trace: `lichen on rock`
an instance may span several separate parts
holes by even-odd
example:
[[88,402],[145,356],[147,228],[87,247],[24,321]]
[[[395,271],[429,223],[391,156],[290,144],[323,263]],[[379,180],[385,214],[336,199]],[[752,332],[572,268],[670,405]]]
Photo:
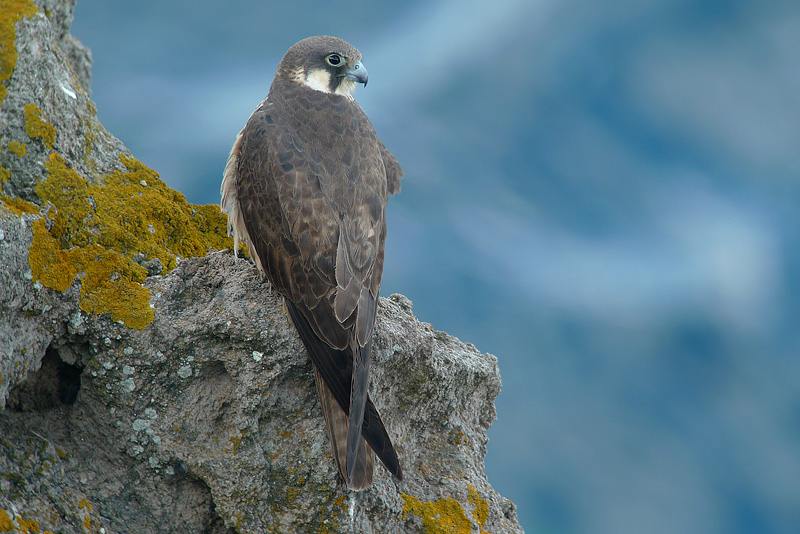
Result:
[[52,149],[56,139],[56,130],[54,126],[43,117],[41,109],[33,103],[29,103],[24,109],[25,123],[25,130],[31,139],[41,138],[46,147]]
[[29,257],[34,279],[49,288],[65,291],[77,276],[81,279],[81,308],[88,313],[105,313],[133,328],[142,328],[152,321],[153,313],[149,306],[150,293],[141,285],[148,271],[134,261],[158,259],[164,273],[174,269],[178,258],[205,254],[211,249],[221,249],[232,244],[225,232],[225,220],[218,208],[190,205],[183,195],[167,187],[155,172],[133,158],[121,154],[120,158],[128,172],[116,171],[93,184],[68,167],[64,158],[53,152],[45,165],[50,176],[35,187],[38,198],[56,208],[48,230],[43,220],[34,223],[34,238]]
[[469,534],[472,530],[472,524],[467,517],[461,504],[451,497],[441,498],[433,502],[423,502],[410,495],[402,494],[405,504],[403,509],[404,519],[408,519],[409,513],[421,517],[423,529],[426,534]]
[[7,94],[5,81],[11,77],[17,62],[16,35],[16,22],[25,17],[30,17],[39,11],[35,4],[30,0],[0,0],[0,108]]
[[150,294],[148,289],[141,285],[146,276],[146,270],[122,254],[95,244],[64,250],[47,230],[44,219],[33,222],[33,241],[30,248],[29,257],[33,280],[40,282],[43,286],[63,292],[70,286],[76,277],[81,278],[80,309],[88,313],[108,313],[113,320],[122,322],[130,328],[142,329],[153,320],[154,312],[149,306]]
[[15,141],[10,141],[8,147],[9,151],[15,154],[19,157],[25,156],[27,149],[26,144]]
[[38,214],[40,211],[40,207],[33,203],[29,202],[17,197],[0,196],[0,203],[2,203],[2,207],[19,216],[26,214]]

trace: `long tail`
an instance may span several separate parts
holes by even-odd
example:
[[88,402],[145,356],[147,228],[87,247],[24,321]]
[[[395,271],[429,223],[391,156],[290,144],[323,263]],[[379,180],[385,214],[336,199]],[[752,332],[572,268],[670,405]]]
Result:
[[355,346],[353,350],[353,366],[349,406],[347,438],[347,464],[348,470],[346,480],[352,482],[360,463],[358,459],[364,456],[365,443],[361,434],[364,420],[366,403],[368,391],[371,339],[363,347]]
[[339,471],[345,481],[349,480],[348,487],[355,490],[365,489],[372,486],[374,461],[374,453],[363,437],[359,436],[359,444],[355,458],[349,461],[353,463],[347,463],[349,418],[335,400],[332,394],[325,384],[323,379],[315,366],[315,380],[318,394],[325,419],[334,457]]
[[373,461],[369,461],[373,450],[391,473],[401,481],[403,477],[398,458],[381,418],[367,393],[365,400],[360,440],[348,439],[349,420],[353,371],[353,355],[350,349],[340,350],[332,348],[314,333],[309,322],[295,304],[286,299],[287,310],[313,362],[317,379],[317,389],[326,419],[327,426],[338,468],[343,477],[352,489],[362,489],[371,485]]

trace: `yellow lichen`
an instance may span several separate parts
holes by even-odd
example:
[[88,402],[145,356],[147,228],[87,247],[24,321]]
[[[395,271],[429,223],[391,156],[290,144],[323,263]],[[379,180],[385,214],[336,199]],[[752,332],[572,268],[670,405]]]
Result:
[[36,6],[31,0],[0,0],[0,85],[0,105],[1,107],[8,90],[3,83],[12,76],[17,60],[17,52],[15,44],[16,36],[16,22],[25,17],[30,17],[39,11]]
[[8,532],[12,531],[15,527],[5,509],[0,509],[0,532]]
[[42,117],[42,112],[39,107],[32,103],[28,103],[24,109],[24,113],[26,122],[25,127],[26,133],[32,138],[41,138],[47,147],[52,149],[56,136],[56,130],[54,126]]
[[461,504],[451,498],[443,498],[433,502],[422,502],[412,496],[405,494],[400,494],[405,502],[403,510],[403,519],[406,520],[408,512],[418,516],[422,519],[425,534],[469,534],[472,529],[472,525]]
[[230,446],[224,450],[237,456],[238,450],[242,443],[242,439],[241,438],[246,436],[246,431],[242,429],[241,433],[241,437],[234,435],[229,438]]
[[141,285],[146,275],[145,269],[115,251],[106,249],[98,245],[63,250],[47,229],[43,219],[33,223],[33,242],[29,250],[29,260],[34,280],[49,288],[65,291],[77,276],[82,277],[80,308],[87,313],[107,313],[115,320],[121,321],[129,327],[142,329],[153,320],[154,312],[149,306],[149,291]]
[[15,518],[18,526],[17,527],[19,532],[23,534],[37,534],[41,532],[41,530],[38,521],[34,520],[27,520],[23,518],[18,514]]
[[[0,187],[1,185],[6,183],[11,176],[11,173],[6,168],[1,165],[0,166]],[[4,87],[5,86],[0,86],[0,87]]]
[[149,291],[141,285],[148,273],[132,259],[141,256],[147,260],[159,258],[165,273],[177,266],[177,257],[204,255],[210,248],[223,249],[231,245],[225,231],[226,221],[215,207],[190,205],[182,194],[167,187],[155,172],[133,158],[120,156],[128,172],[117,171],[103,178],[104,185],[91,183],[69,168],[61,156],[54,152],[45,165],[50,177],[36,186],[37,196],[57,208],[52,226],[48,232],[41,220],[34,224],[34,244],[30,247],[29,258],[34,278],[46,286],[64,291],[78,275],[82,280],[80,308],[89,313],[105,313],[133,328],[142,328],[152,321],[155,312],[149,307]]
[[61,156],[53,154],[46,165],[51,177],[37,186],[37,194],[44,200],[50,201],[64,216],[57,220],[52,233],[65,245],[80,246],[94,243],[116,250],[124,255],[145,254],[148,259],[158,258],[167,272],[176,266],[176,257],[205,255],[210,248],[222,249],[231,245],[225,231],[226,221],[215,206],[198,206],[187,203],[182,194],[167,187],[155,172],[134,159],[122,155],[121,159],[129,172],[116,171],[105,178],[105,186],[91,184],[67,167]]
[[20,143],[16,141],[10,141],[8,146],[8,150],[20,157],[24,156],[26,153],[26,143]]
[[480,534],[488,534],[483,528],[488,518],[488,504],[486,500],[482,499],[472,485],[468,485],[469,496],[468,497],[469,503],[475,507],[472,512],[473,517],[480,528]]
[[333,515],[335,517],[339,515],[347,512],[347,503],[343,494],[340,494],[336,500],[334,504]]
[[78,507],[81,509],[86,509],[87,513],[92,511],[92,505],[86,499],[82,498],[78,500]]
[[47,230],[44,220],[35,220],[33,227],[33,241],[28,254],[34,280],[40,281],[43,285],[63,292],[69,287],[77,274],[77,270],[70,259],[70,251],[61,250],[57,243]]
[[[102,126],[96,117],[96,109],[94,104],[87,97],[86,112],[88,113],[80,118],[80,131],[82,132],[84,140],[84,147],[83,162],[84,166],[92,172],[96,172],[98,165],[97,160],[92,156],[96,145],[103,136],[104,131]],[[80,87],[80,82],[76,80],[75,85]]]
[[10,197],[2,196],[0,198],[0,202],[8,209],[20,217],[24,214],[38,214],[40,209],[38,205],[32,203],[16,197]]

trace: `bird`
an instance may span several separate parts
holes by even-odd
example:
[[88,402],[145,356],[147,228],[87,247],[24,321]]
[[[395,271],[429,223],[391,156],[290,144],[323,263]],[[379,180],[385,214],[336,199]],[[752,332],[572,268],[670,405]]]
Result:
[[367,85],[368,74],[359,51],[345,40],[330,36],[315,36],[301,40],[289,48],[278,67],[266,98],[260,103],[237,136],[224,169],[221,190],[221,207],[228,215],[228,233],[234,237],[234,251],[238,251],[240,242],[245,242],[257,268],[283,298],[288,314],[313,364],[316,387],[338,471],[349,489],[360,490],[372,486],[375,454],[391,474],[402,481],[403,474],[396,451],[383,422],[368,393],[370,359],[385,253],[387,197],[400,191],[403,171],[396,157],[390,153],[351,94],[358,84]]

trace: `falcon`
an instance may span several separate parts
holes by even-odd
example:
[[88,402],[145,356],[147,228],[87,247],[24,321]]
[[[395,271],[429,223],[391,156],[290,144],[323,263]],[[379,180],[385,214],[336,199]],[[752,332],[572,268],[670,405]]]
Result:
[[398,457],[379,414],[368,394],[370,355],[384,260],[387,197],[399,191],[403,170],[378,137],[369,119],[350,94],[359,83],[367,86],[368,76],[359,51],[347,42],[329,35],[306,38],[292,46],[283,57],[265,100],[257,107],[236,139],[225,168],[221,188],[221,208],[228,213],[228,233],[234,237],[234,251],[241,241],[246,242],[255,264],[284,299],[288,314],[312,360],[316,385],[337,467],[349,489],[363,489],[372,486],[374,453],[397,479],[403,479]]

